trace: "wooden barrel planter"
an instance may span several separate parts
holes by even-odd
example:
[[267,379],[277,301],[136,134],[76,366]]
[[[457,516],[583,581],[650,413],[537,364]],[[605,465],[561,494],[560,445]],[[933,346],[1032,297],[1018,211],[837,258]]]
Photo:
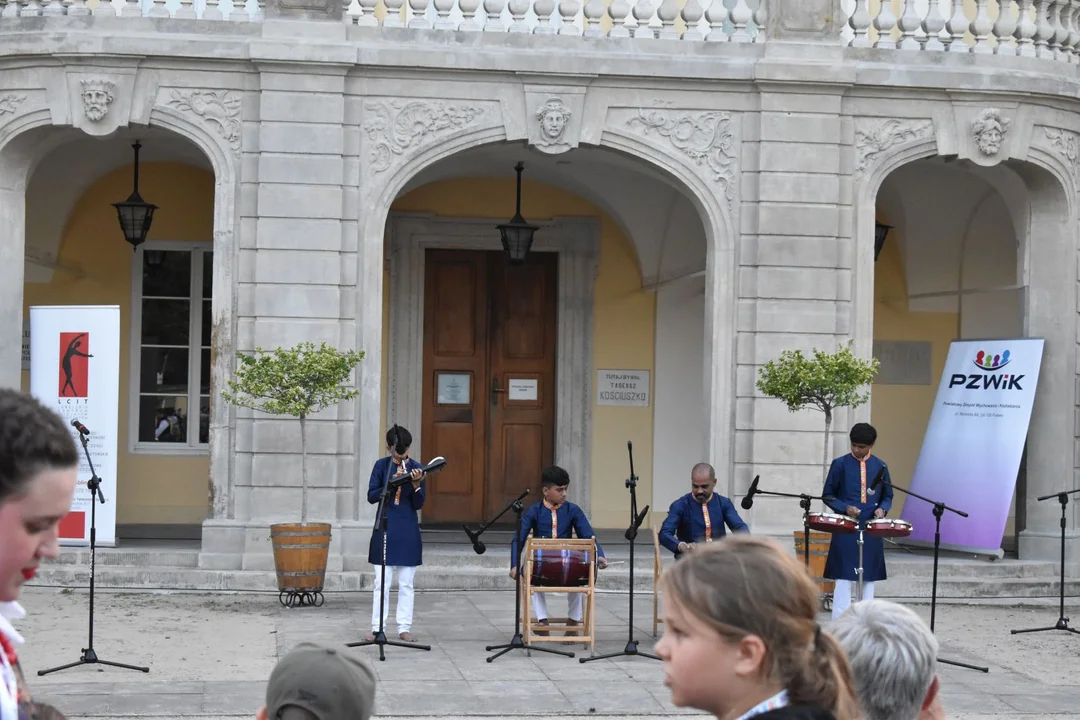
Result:
[[287,607],[307,605],[321,606],[324,601],[322,594],[331,538],[331,524],[311,523],[305,524],[291,523],[271,525],[271,535],[276,573],[281,603]]
[[[822,593],[832,593],[836,582],[824,578],[825,565],[831,539],[831,533],[816,531],[810,531],[809,536],[810,541],[809,570],[812,578],[817,584]],[[797,558],[801,563],[805,563],[804,550],[804,530],[796,530],[794,534],[795,547]]]

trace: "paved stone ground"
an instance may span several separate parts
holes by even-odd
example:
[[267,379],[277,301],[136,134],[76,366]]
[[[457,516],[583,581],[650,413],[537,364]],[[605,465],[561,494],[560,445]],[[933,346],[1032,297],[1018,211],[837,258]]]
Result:
[[[261,704],[266,680],[278,657],[303,638],[338,643],[360,640],[368,628],[371,598],[368,593],[332,594],[322,608],[284,609],[274,595],[125,592],[99,592],[96,599],[95,647],[101,659],[150,666],[149,674],[97,665],[83,666],[39,677],[36,671],[77,660],[87,640],[87,592],[27,587],[21,600],[31,615],[19,624],[30,641],[21,654],[36,696],[57,705],[72,718],[136,717],[173,718],[251,718]],[[575,659],[515,650],[488,665],[485,646],[509,641],[513,630],[513,593],[501,591],[417,593],[414,635],[433,646],[430,652],[388,647],[382,663],[375,647],[352,650],[371,659],[379,677],[376,710],[381,717],[455,717],[557,715],[568,717],[646,717],[688,713],[671,705],[659,662],[641,657],[579,663],[589,651],[575,644]],[[988,674],[942,664],[945,706],[951,718],[1080,718],[1080,636],[1061,632],[1011,636],[1008,629],[1053,625],[1058,609],[951,605],[938,608],[937,629],[944,658],[990,667]],[[627,595],[606,593],[597,595],[598,654],[622,650],[627,638]],[[652,648],[650,594],[635,602],[635,635],[644,650]],[[914,606],[928,618],[929,606]],[[554,596],[553,611],[565,601]]]

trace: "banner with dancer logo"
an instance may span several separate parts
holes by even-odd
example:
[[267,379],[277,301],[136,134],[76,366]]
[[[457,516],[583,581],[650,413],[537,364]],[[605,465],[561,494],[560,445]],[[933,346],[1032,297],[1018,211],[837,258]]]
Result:
[[[120,312],[118,306],[35,306],[30,308],[30,390],[35,397],[58,412],[67,424],[76,419],[89,430],[88,450],[106,502],[96,504],[96,545],[115,546],[120,348]],[[87,487],[91,472],[79,442],[78,483],[70,512],[60,523],[61,545],[89,546],[91,497]],[[72,433],[78,443],[79,432],[71,426]]]
[[[1042,339],[957,341],[952,342],[910,487],[910,491],[968,513],[967,519],[946,510],[941,521],[941,547],[999,555],[1026,439],[1039,375],[1044,343]],[[906,497],[901,517],[914,525],[910,540],[933,544],[935,524],[932,505],[913,497]]]

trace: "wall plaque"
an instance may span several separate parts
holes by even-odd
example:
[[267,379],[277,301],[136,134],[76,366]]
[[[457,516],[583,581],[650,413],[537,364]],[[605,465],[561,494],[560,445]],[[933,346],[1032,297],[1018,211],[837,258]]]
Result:
[[439,372],[437,376],[437,403],[441,405],[471,405],[471,397],[470,393],[471,377],[470,373],[451,373]]
[[647,407],[650,403],[650,371],[644,370],[611,370],[599,369],[597,373],[597,405]]
[[878,385],[929,385],[932,381],[932,343],[928,341],[909,341],[875,340],[873,344],[873,355],[880,363],[880,368],[873,384]]
[[538,379],[510,378],[508,381],[508,401],[534,401],[538,400]]

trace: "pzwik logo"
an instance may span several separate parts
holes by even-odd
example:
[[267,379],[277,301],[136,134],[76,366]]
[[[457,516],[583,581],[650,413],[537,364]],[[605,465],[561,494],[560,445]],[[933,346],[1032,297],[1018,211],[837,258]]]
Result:
[[1007,349],[998,354],[980,350],[973,359],[973,364],[985,372],[968,374],[956,373],[951,375],[948,387],[962,386],[966,389],[981,390],[997,389],[1010,390],[1023,390],[1019,382],[1026,376],[1022,374],[1014,375],[998,372],[1011,362],[1011,351]]

